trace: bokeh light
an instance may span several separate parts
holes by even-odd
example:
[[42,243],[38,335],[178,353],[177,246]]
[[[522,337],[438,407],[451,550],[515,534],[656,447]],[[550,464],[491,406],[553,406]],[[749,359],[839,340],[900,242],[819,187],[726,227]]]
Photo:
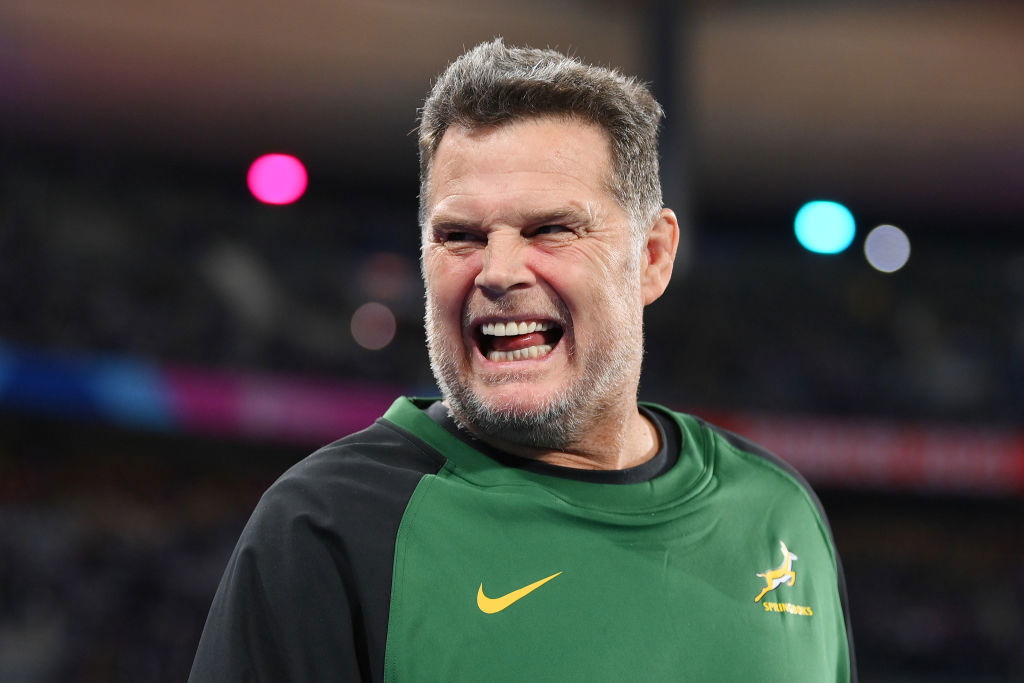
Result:
[[812,252],[824,254],[835,254],[843,251],[852,243],[855,233],[855,222],[852,214],[844,205],[831,201],[819,201],[808,202],[796,214],[794,226],[797,239],[802,246]]
[[366,296],[375,300],[394,301],[407,296],[419,296],[419,282],[416,264],[404,255],[388,252],[377,252],[368,256],[361,265],[358,280],[364,289]]
[[890,273],[900,270],[909,260],[910,252],[910,241],[906,234],[896,226],[890,225],[880,225],[873,229],[865,239],[864,248],[865,257],[870,265],[881,272]]
[[395,317],[391,310],[383,304],[376,302],[369,302],[360,306],[353,314],[350,325],[352,336],[359,345],[369,350],[378,350],[387,346],[394,338],[397,326]]
[[281,205],[293,203],[303,195],[307,187],[308,179],[305,167],[296,157],[285,154],[266,154],[256,159],[249,168],[247,179],[249,189],[255,198],[267,204]]

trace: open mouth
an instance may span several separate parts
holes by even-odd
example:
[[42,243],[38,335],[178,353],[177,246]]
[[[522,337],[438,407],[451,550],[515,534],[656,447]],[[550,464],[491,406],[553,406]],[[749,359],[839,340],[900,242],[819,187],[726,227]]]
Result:
[[482,354],[491,362],[501,362],[525,360],[539,358],[549,354],[558,343],[563,333],[562,327],[555,322],[544,320],[488,322],[478,326],[474,335],[477,344]]

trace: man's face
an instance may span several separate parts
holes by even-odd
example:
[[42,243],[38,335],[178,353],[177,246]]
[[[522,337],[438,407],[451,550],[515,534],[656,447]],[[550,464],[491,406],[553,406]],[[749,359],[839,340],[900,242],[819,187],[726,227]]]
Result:
[[631,236],[628,217],[608,191],[612,163],[609,142],[599,126],[570,119],[542,117],[475,131],[453,126],[444,134],[433,161],[422,250],[427,299],[426,325],[432,369],[456,417],[483,435],[538,448],[562,449],[579,440],[583,432],[613,406],[634,405],[642,355],[642,296],[638,274],[640,249]]

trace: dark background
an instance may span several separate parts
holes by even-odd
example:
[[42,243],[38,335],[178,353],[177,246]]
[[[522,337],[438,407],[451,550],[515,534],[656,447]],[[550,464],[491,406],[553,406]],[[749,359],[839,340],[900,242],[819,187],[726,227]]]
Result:
[[[822,494],[846,567],[863,681],[1024,681],[1024,281],[1024,8],[1012,2],[533,2],[193,2],[0,1],[0,681],[176,681],[186,676],[210,599],[233,543],[260,493],[282,470],[318,445],[360,427],[398,393],[434,393],[422,338],[416,210],[415,116],[430,81],[461,49],[500,34],[510,43],[557,47],[650,80],[668,112],[662,153],[666,202],[683,215],[686,235],[672,285],[647,314],[648,350],[641,397],[706,416],[753,437],[797,464]],[[843,201],[858,221],[855,243],[843,254],[822,257],[802,250],[792,235],[793,214],[812,198]],[[258,203],[245,188],[245,171],[258,154],[294,153],[308,165],[310,188],[299,202],[282,208]],[[868,229],[885,222],[906,231],[913,247],[908,266],[888,276],[869,267],[860,248]],[[395,316],[396,337],[381,351],[360,348],[350,332],[352,314],[369,301],[385,304]]]

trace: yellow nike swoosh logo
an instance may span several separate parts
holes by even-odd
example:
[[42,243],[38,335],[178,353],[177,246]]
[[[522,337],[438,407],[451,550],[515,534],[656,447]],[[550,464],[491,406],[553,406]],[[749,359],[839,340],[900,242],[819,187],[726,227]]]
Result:
[[484,594],[482,582],[480,585],[477,596],[477,603],[480,610],[489,614],[500,612],[509,606],[562,573],[562,571],[535,582],[498,598],[489,598]]

